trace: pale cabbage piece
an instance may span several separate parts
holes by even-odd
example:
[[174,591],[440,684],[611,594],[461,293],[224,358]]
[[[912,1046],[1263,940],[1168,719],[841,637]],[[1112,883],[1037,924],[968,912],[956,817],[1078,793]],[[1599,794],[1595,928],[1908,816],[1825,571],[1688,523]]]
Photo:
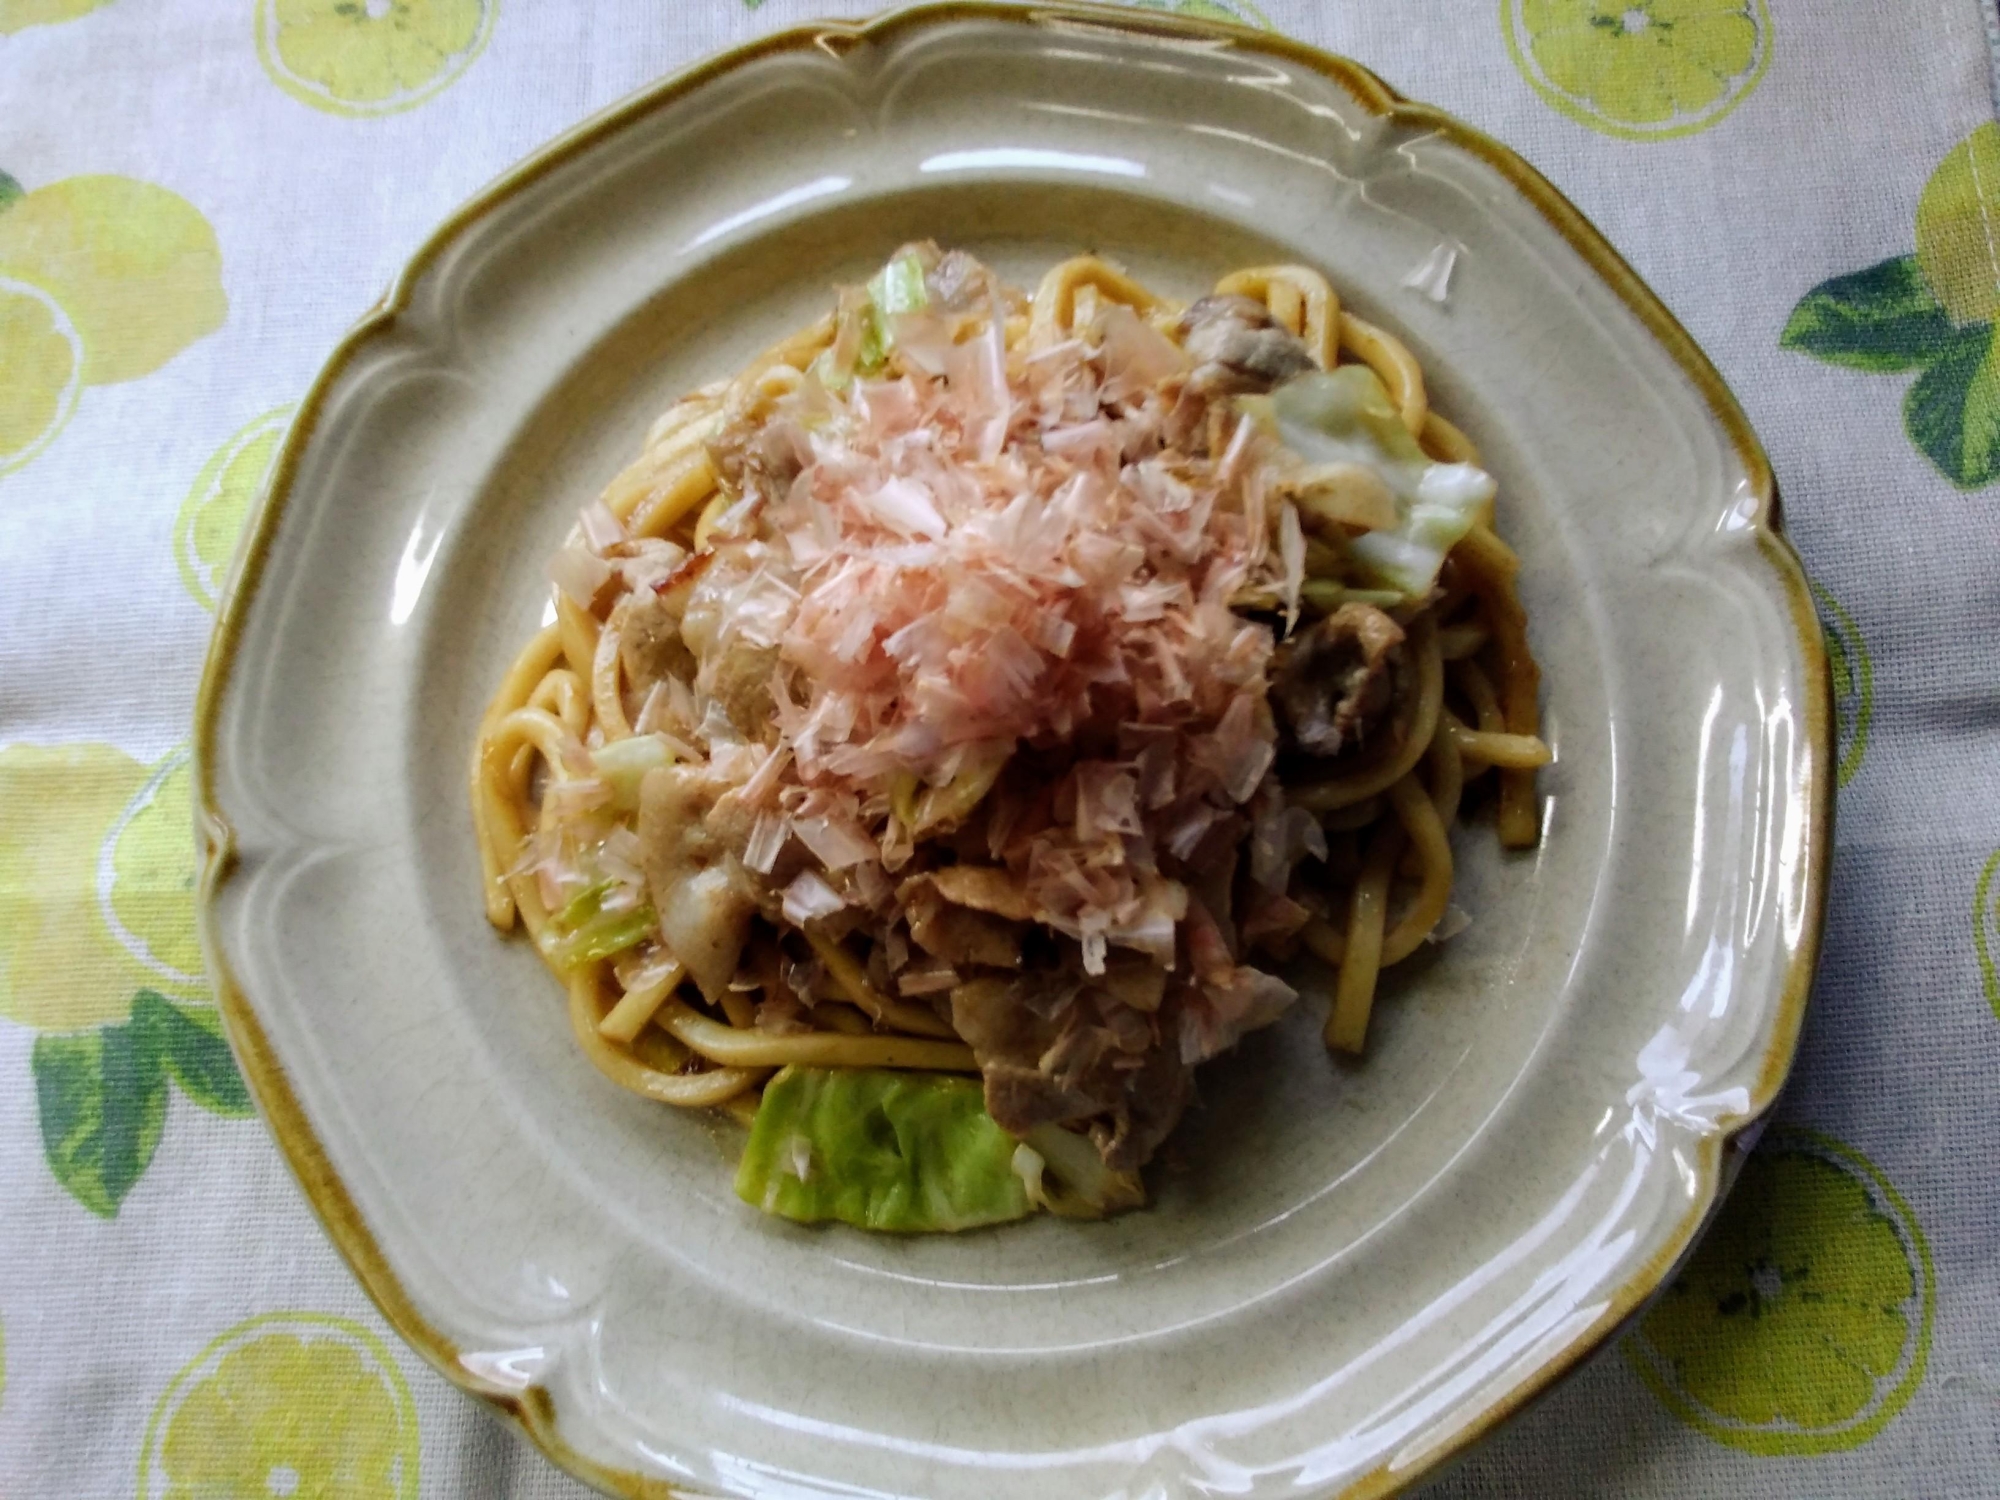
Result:
[[1378,376],[1357,363],[1301,376],[1277,388],[1268,398],[1245,398],[1243,404],[1274,426],[1281,441],[1313,470],[1323,473],[1349,467],[1377,477],[1395,502],[1395,525],[1377,525],[1343,541],[1345,554],[1368,578],[1415,600],[1429,592],[1449,551],[1485,517],[1497,489],[1491,476],[1471,464],[1432,462],[1405,427]]
[[952,1075],[884,1070],[792,1067],[779,1072],[767,1085],[736,1178],[738,1196],[769,1213],[801,1222],[839,1221],[870,1230],[911,1232],[952,1231],[1024,1218],[1037,1210],[1013,1164],[1018,1143],[987,1116],[978,1080]]
[[979,1081],[958,1075],[891,1070],[792,1067],[782,1070],[766,1087],[735,1181],[739,1197],[771,1214],[807,1223],[840,1221],[865,1229],[906,1232],[955,1231],[1024,1218],[1042,1209],[1067,1217],[1091,1218],[1142,1205],[1145,1193],[1136,1174],[1111,1171],[1087,1137],[1055,1126],[1038,1127],[1023,1141],[1005,1132],[987,1114]]

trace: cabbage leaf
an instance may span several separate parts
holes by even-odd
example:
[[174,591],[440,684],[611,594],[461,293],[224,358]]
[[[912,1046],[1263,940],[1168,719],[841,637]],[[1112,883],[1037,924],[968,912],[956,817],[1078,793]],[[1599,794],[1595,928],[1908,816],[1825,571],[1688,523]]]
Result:
[[1352,463],[1379,475],[1394,497],[1399,521],[1396,527],[1364,531],[1344,540],[1343,553],[1362,577],[1415,600],[1429,592],[1448,552],[1486,517],[1496,489],[1492,477],[1474,465],[1432,462],[1403,424],[1379,377],[1364,365],[1350,363],[1331,371],[1314,371],[1280,385],[1266,398],[1243,398],[1242,405],[1275,428],[1280,440],[1309,465]]
[[986,1114],[980,1081],[969,1077],[893,1070],[787,1067],[767,1084],[738,1172],[735,1190],[744,1201],[779,1216],[807,1223],[836,1220],[867,1229],[890,1231],[953,1231],[1022,1218],[1036,1211],[1025,1183],[1013,1166],[1017,1143]]
[[617,882],[605,879],[582,890],[553,916],[543,946],[557,967],[568,970],[617,955],[657,934],[658,918],[650,904],[606,910],[604,904]]
[[[815,358],[811,369],[829,391],[844,392],[856,375],[871,376],[880,373],[894,344],[893,318],[920,310],[929,303],[923,263],[913,251],[898,252],[867,284],[861,297],[843,294],[840,314],[841,323],[834,344]],[[851,359],[843,360],[837,351],[852,348]],[[844,327],[849,319],[856,325],[850,329]]]

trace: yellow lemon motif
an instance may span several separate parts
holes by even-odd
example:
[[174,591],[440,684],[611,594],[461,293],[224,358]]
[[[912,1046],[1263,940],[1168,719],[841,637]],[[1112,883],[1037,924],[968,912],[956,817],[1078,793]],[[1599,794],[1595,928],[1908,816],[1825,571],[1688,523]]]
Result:
[[277,1313],[249,1320],[223,1333],[173,1379],[151,1415],[140,1461],[140,1500],[249,1500],[292,1495],[303,1500],[413,1500],[418,1493],[419,1439],[415,1407],[403,1375],[381,1342],[360,1325],[345,1319],[305,1313]]
[[1988,121],[1977,128],[1946,155],[1924,186],[1916,211],[1916,254],[1924,279],[1956,325],[1989,322],[2000,309],[2000,126]]
[[490,38],[499,0],[258,0],[255,25],[260,58],[268,75],[291,96],[318,109],[349,116],[383,115],[414,107],[446,88],[467,70]]
[[81,336],[61,305],[41,287],[0,274],[0,475],[26,464],[45,448],[73,412],[82,387],[84,352]]
[[1821,1454],[1855,1448],[1880,1432],[1905,1406],[1926,1373],[1936,1292],[1930,1252],[1909,1206],[1873,1165],[1847,1146],[1808,1131],[1773,1130],[1747,1163],[1717,1222],[1693,1258],[1623,1346],[1642,1379],[1677,1417],[1716,1441],[1760,1456]]
[[1603,133],[1627,139],[1657,139],[1689,134],[1713,126],[1754,90],[1770,61],[1772,26],[1765,0],[1500,0],[1505,41],[1516,66],[1544,99],[1565,115]]
[[36,24],[48,24],[75,19],[105,4],[109,0],[0,0],[0,34],[10,34]]
[[173,998],[206,999],[209,993],[203,972],[195,919],[195,853],[192,828],[190,751],[183,747],[164,758],[116,819],[100,851],[96,884],[101,918],[125,951],[146,973],[148,986]]
[[198,210],[177,194],[155,185],[120,176],[78,176],[28,192],[0,210],[0,274],[39,286],[61,304],[81,335],[84,355],[83,382],[92,385],[130,380],[151,372],[192,342],[221,326],[228,306],[220,281],[221,256],[214,232]]
[[179,509],[174,532],[175,554],[183,582],[195,599],[211,612],[217,607],[226,572],[251,504],[258,495],[294,408],[288,404],[262,414],[237,432],[208,460]]
[[189,751],[182,747],[149,769],[114,747],[97,744],[51,746],[15,745],[0,751],[0,1016],[41,1031],[75,1031],[126,1019],[134,992],[145,987],[181,999],[207,999],[194,918]]
[[147,769],[114,747],[94,743],[50,747],[15,745],[0,751],[0,1016],[42,1031],[78,1030],[126,1018],[134,991],[147,980],[102,919],[97,888],[99,854],[111,829],[149,780]]
[[1996,873],[2000,873],[2000,850],[1996,850],[1983,866],[1975,884],[1973,900],[1973,929],[1974,945],[1985,995],[1996,1016],[2000,1018],[2000,883],[1996,883]]

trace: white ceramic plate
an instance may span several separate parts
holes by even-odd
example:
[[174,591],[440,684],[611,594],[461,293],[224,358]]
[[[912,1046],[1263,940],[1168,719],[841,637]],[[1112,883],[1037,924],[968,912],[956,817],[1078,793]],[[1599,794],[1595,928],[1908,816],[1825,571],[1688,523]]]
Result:
[[[1688,338],[1572,208],[1507,151],[1342,62],[1274,37],[1102,11],[945,6],[777,35],[662,84],[544,151],[447,223],[326,367],[288,438],[217,638],[200,721],[207,947],[246,1073],[330,1231],[395,1326],[459,1383],[512,1411],[560,1461],[617,1493],[1023,1497],[1382,1494],[1412,1480],[1576,1362],[1665,1278],[1720,1193],[1728,1140],[1769,1105],[1793,1050],[1817,939],[1831,785],[1824,659],[1798,567],[1777,533],[1768,467],[1735,404]],[[1505,860],[1480,836],[1462,841],[1469,932],[1386,986],[1364,1065],[1337,1066],[1317,1041],[1323,993],[1211,1071],[1151,1209],[1096,1226],[1046,1221],[953,1239],[804,1229],[752,1212],[732,1196],[733,1129],[621,1093],[578,1056],[542,965],[484,924],[462,775],[480,706],[543,609],[545,555],[673,395],[735,367],[911,236],[970,246],[1019,280],[1087,246],[1186,296],[1238,265],[1293,258],[1323,266],[1355,308],[1401,333],[1502,481],[1501,527],[1519,549],[1553,745],[1542,849]],[[1458,254],[1443,306],[1399,285],[1441,243]]]

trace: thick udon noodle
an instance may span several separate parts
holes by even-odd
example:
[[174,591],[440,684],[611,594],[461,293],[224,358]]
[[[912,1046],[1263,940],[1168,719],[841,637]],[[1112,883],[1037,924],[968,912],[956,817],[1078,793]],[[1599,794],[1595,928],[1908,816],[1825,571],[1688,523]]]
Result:
[[[761,1081],[786,1064],[976,1072],[972,1052],[931,1009],[882,995],[844,944],[805,932],[844,1002],[814,1006],[810,1032],[774,1035],[756,1028],[749,999],[731,994],[715,1016],[682,996],[684,973],[674,965],[627,990],[602,959],[565,970],[547,953],[549,913],[520,857],[540,813],[535,788],[574,775],[594,730],[606,742],[630,735],[616,629],[557,591],[556,620],[531,638],[506,674],[481,723],[469,773],[488,919],[502,931],[524,925],[567,990],[569,1019],[584,1055],[618,1085],[665,1104],[751,1111]],[[1325,1037],[1336,1050],[1361,1051],[1381,971],[1414,954],[1445,920],[1454,878],[1450,838],[1468,787],[1490,772],[1497,780],[1495,829],[1503,847],[1529,848],[1540,838],[1534,771],[1550,757],[1539,737],[1538,675],[1515,582],[1520,562],[1486,516],[1447,556],[1436,597],[1408,626],[1418,686],[1408,732],[1395,755],[1344,775],[1288,784],[1287,800],[1319,817],[1330,844],[1331,915],[1303,928],[1304,945],[1338,971]],[[733,379],[705,386],[674,404],[653,427],[644,453],[610,482],[601,499],[632,536],[670,538],[699,551],[724,501],[706,445],[732,416],[791,388],[836,335],[831,315],[771,348]],[[1473,444],[1429,406],[1422,371],[1404,343],[1345,310],[1324,276],[1300,266],[1242,269],[1220,280],[1215,291],[1254,298],[1303,342],[1322,369],[1358,360],[1379,376],[1406,427],[1433,460],[1477,464]],[[1028,314],[1007,319],[1007,347],[1045,348],[1089,323],[1101,303],[1120,303],[1162,326],[1175,307],[1104,261],[1086,255],[1053,267],[1041,281]]]

